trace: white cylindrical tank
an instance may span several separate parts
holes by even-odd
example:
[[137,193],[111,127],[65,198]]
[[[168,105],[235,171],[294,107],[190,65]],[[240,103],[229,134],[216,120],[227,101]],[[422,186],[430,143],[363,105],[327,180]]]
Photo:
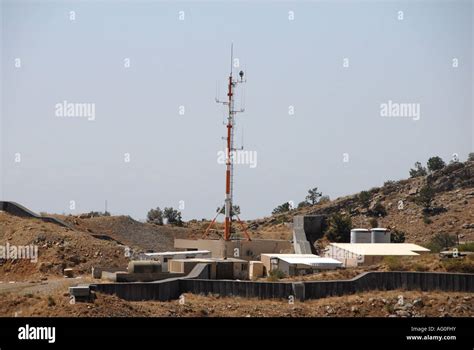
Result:
[[390,232],[388,229],[384,228],[374,228],[372,229],[371,230],[371,243],[390,243],[391,241],[391,237]]
[[351,229],[350,239],[350,243],[371,243],[371,233],[369,230],[361,228]]

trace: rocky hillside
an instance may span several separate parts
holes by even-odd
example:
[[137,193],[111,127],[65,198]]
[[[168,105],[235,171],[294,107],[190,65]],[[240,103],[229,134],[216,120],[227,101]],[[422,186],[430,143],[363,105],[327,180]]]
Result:
[[[406,232],[406,241],[421,244],[428,242],[433,235],[440,232],[459,235],[460,242],[474,241],[474,162],[449,164],[444,168],[424,177],[413,178],[394,182],[389,181],[379,188],[366,189],[369,194],[367,206],[362,204],[359,193],[336,199],[325,203],[292,210],[285,213],[249,222],[253,237],[270,238],[291,238],[291,223],[294,215],[317,214],[329,215],[336,213],[348,214],[352,220],[353,227],[370,228],[370,220],[374,218],[374,210],[382,206],[386,212],[385,216],[375,216],[378,221],[378,226],[399,230]],[[435,193],[432,205],[435,210],[427,215],[416,201],[421,189],[424,185],[429,185]]]
[[45,278],[50,275],[61,276],[64,268],[72,268],[78,273],[90,273],[92,266],[126,267],[128,260],[125,256],[123,247],[114,242],[92,237],[89,233],[64,227],[51,223],[46,223],[37,219],[23,218],[0,212],[0,244],[5,247],[7,243],[11,246],[21,246],[36,245],[38,249],[38,259],[36,263],[26,259],[8,259],[0,262],[0,281],[18,281],[31,280],[39,278]]

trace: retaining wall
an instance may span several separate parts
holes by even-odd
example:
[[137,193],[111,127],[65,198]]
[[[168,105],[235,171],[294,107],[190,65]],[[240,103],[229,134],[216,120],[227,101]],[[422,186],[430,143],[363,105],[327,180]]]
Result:
[[343,280],[304,282],[263,282],[202,279],[204,272],[199,276],[195,275],[184,278],[171,279],[149,283],[132,283],[98,284],[90,287],[94,290],[110,294],[115,294],[126,300],[168,300],[178,298],[182,293],[205,294],[218,294],[222,296],[236,296],[265,299],[280,298],[286,299],[291,295],[300,300],[314,299],[332,296],[337,296],[372,290],[392,290],[397,289],[431,291],[436,290],[462,292],[474,292],[474,274],[443,273],[427,272],[370,272],[364,273],[350,280]]
[[0,201],[0,210],[4,211],[16,216],[23,217],[27,217],[36,218],[46,222],[57,224],[61,226],[73,229],[70,225],[63,221],[59,219],[53,217],[43,216],[39,215],[25,207],[15,202],[7,201]]

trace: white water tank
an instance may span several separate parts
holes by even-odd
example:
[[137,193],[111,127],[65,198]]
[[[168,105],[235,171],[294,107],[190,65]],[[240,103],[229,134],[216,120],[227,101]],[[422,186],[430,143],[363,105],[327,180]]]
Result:
[[369,230],[361,228],[351,229],[350,239],[350,243],[371,243],[371,233]]
[[385,228],[375,228],[371,229],[371,243],[390,243],[391,241],[391,235],[389,230]]

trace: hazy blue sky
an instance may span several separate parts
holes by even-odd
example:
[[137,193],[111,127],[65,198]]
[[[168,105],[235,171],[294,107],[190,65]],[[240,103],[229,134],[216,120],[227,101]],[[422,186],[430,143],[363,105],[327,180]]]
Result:
[[[235,202],[241,206],[244,219],[268,215],[274,207],[286,201],[300,202],[310,187],[317,186],[331,198],[382,185],[384,181],[406,178],[415,161],[424,161],[436,154],[448,161],[456,152],[463,161],[473,149],[472,68],[472,1],[411,1],[261,2],[55,1],[14,1],[2,1],[1,66],[1,199],[17,201],[36,211],[75,213],[102,209],[107,198],[110,212],[144,218],[149,207],[186,205],[182,211],[184,219],[211,217],[224,198],[224,166],[217,163],[217,152],[224,148],[224,107],[214,102],[217,81],[223,97],[229,66],[230,42],[248,79],[245,88],[246,113],[239,115],[236,140],[240,143],[243,127],[245,149],[257,152],[257,166],[236,165]],[[95,104],[95,120],[55,116],[55,105],[64,101]],[[389,102],[418,104],[421,118],[389,118],[380,116],[381,104]],[[69,210],[70,200],[76,201],[76,210]],[[184,116],[179,113],[180,105],[185,107]],[[294,106],[294,115],[289,115],[289,106]],[[344,163],[344,153],[348,153],[349,161]],[[350,66],[342,66],[346,57]],[[130,58],[130,68],[123,65]]]

